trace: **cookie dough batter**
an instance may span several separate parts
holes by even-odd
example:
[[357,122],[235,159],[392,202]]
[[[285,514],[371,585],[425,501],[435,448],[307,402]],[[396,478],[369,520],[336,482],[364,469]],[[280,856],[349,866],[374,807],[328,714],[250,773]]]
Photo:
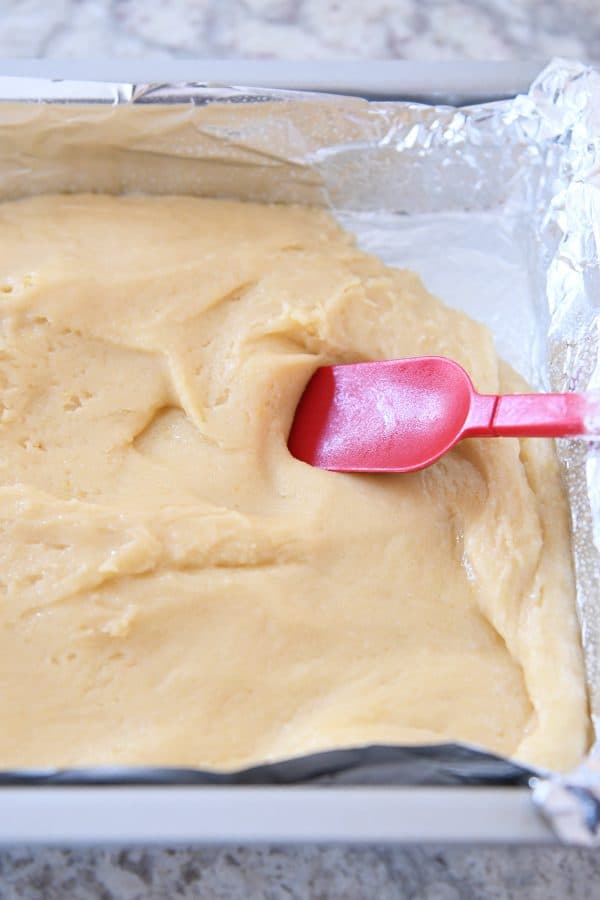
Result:
[[296,404],[311,373],[320,364],[425,354],[446,354],[466,367],[481,392],[518,390],[521,386],[497,357],[487,329],[431,297],[413,273],[390,269],[366,254],[322,211],[179,197],[38,196],[0,207],[0,765],[176,764],[228,768],[334,747],[379,742],[468,741],[528,762],[563,768],[576,763],[587,747],[588,719],[573,589],[567,511],[551,442],[471,439],[426,472],[395,476],[359,476],[322,472],[290,458],[285,442]]

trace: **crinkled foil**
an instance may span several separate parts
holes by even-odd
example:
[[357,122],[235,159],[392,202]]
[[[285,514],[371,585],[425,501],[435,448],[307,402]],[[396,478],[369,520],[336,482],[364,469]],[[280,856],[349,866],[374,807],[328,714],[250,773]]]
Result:
[[[360,99],[197,84],[145,85],[87,83],[0,78],[0,198],[52,191],[181,193],[268,201],[328,205],[364,247],[389,263],[415,269],[438,297],[489,325],[500,353],[539,389],[600,391],[599,329],[600,286],[600,72],[559,59],[543,71],[525,97],[462,109],[405,103],[369,103]],[[0,783],[300,783],[309,781],[374,784],[532,784],[534,799],[564,841],[600,844],[600,752],[597,748],[576,772],[564,777],[530,770],[470,747],[441,745],[437,747],[373,747],[333,751],[232,773],[155,769],[36,770],[0,773]],[[600,443],[560,441],[559,450],[571,503],[578,601],[593,723],[597,733],[600,726]]]

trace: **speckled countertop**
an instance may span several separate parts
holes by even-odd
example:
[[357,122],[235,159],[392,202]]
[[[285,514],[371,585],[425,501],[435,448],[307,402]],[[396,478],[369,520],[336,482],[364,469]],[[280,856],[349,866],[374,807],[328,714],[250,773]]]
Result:
[[592,852],[522,848],[480,849],[414,848],[255,848],[103,851],[16,851],[0,857],[0,899],[5,900],[93,900],[192,900],[383,900],[585,900],[595,900],[599,895],[600,856]]
[[597,0],[0,0],[0,53],[12,56],[94,57],[99,56],[166,56],[324,58],[360,57],[364,58],[449,59],[545,59],[552,56],[592,57],[600,55],[600,6]]
[[[600,60],[600,0],[397,0],[150,0],[0,0],[0,56],[107,57],[169,57],[398,58],[427,60],[472,59],[546,59],[555,55]],[[0,852],[0,900],[89,900],[134,900],[192,898],[218,900],[378,900],[517,900],[589,900],[600,895],[600,852],[551,848],[343,848],[294,848],[162,849],[146,850],[15,850]]]

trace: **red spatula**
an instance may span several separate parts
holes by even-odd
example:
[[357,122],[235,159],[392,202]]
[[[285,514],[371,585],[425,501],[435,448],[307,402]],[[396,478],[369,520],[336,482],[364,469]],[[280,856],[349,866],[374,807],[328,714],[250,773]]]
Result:
[[580,394],[522,394],[501,396],[477,394],[466,371],[454,361],[440,357],[417,358],[324,367],[317,370],[307,386],[297,408],[289,438],[289,451],[298,459],[324,469],[352,472],[408,472],[421,469],[435,462],[462,438],[491,436],[553,437],[589,434],[592,415],[598,422],[599,402]]

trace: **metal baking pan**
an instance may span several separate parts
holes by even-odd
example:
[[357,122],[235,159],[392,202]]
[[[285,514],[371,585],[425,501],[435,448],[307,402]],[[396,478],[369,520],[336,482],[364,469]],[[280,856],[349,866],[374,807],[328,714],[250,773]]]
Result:
[[421,101],[430,104],[459,105],[508,98],[527,91],[530,84],[543,67],[544,61],[516,62],[431,62],[371,60],[359,62],[347,61],[223,60],[216,59],[193,60],[100,60],[72,61],[21,58],[3,61],[0,65],[0,75],[31,79],[48,78],[82,82],[86,81],[148,83],[164,83],[203,82],[211,84],[231,84],[346,94],[372,99]]
[[[554,834],[535,809],[528,786],[483,787],[369,786],[352,784],[300,785],[115,784],[110,778],[103,784],[65,784],[1,783],[0,844],[146,844],[268,842],[481,842],[544,843],[556,841]],[[542,64],[464,63],[419,64],[407,62],[348,63],[300,63],[249,61],[65,62],[46,60],[13,60],[0,63],[0,76],[14,76],[14,99],[35,99],[40,79],[55,79],[52,98],[59,102],[84,102],[98,93],[89,81],[111,82],[240,84],[352,94],[368,98],[408,100],[453,105],[494,100],[525,92]]]

